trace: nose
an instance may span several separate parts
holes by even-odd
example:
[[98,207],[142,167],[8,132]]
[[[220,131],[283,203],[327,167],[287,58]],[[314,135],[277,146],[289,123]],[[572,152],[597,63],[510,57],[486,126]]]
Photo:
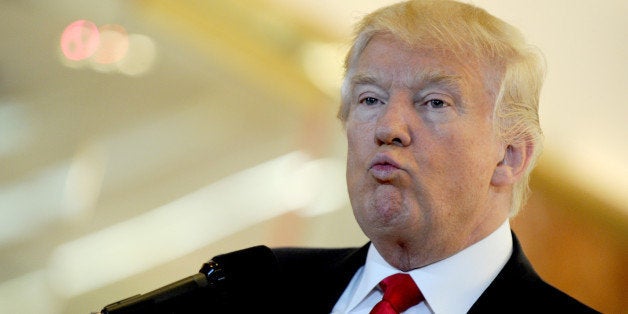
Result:
[[382,109],[376,123],[375,136],[375,141],[378,146],[385,145],[393,145],[403,147],[410,145],[412,139],[408,122],[409,115],[413,114],[412,110],[413,108],[412,104],[407,104],[407,102],[396,100],[392,98]]

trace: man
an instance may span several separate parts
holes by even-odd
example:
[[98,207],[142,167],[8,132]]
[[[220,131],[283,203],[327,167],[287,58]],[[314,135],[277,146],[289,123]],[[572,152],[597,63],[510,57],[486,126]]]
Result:
[[[570,313],[594,311],[541,280],[529,264],[510,229],[508,219],[517,213],[525,200],[528,177],[541,151],[541,132],[538,116],[538,102],[544,72],[541,59],[513,27],[473,6],[452,1],[406,1],[381,9],[365,17],[359,25],[354,43],[347,57],[339,117],[345,126],[348,140],[347,179],[350,200],[357,221],[372,243],[358,250],[326,250],[282,249],[272,251],[279,262],[271,305],[277,311],[296,313],[367,313],[379,307],[388,284],[379,282],[393,274],[409,274],[411,284],[402,290],[412,291],[408,305],[384,304],[393,313],[561,312]],[[262,306],[267,298],[252,307]]]
[[[379,10],[365,17],[359,25],[354,43],[347,57],[339,117],[346,129],[348,142],[347,181],[351,204],[358,223],[371,242],[361,249],[276,249],[265,254],[231,253],[214,258],[232,276],[230,285],[218,296],[199,295],[187,304],[194,308],[204,307],[215,312],[330,313],[420,313],[545,312],[578,313],[594,311],[541,280],[531,267],[510,229],[508,219],[517,213],[525,199],[528,177],[541,151],[541,133],[538,117],[538,106],[543,70],[541,59],[513,27],[473,6],[451,1],[416,0],[397,4]],[[262,254],[271,262],[263,262]]]

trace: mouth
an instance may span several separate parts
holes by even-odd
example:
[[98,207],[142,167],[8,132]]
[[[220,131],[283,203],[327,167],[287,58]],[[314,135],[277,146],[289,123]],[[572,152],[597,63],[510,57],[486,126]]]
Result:
[[385,162],[383,163],[377,163],[371,166],[370,169],[376,171],[395,170],[399,169],[396,165],[389,163]]
[[403,170],[395,161],[390,158],[386,156],[377,156],[372,162],[369,167],[369,171],[372,176],[379,181],[388,181],[392,179],[398,171]]

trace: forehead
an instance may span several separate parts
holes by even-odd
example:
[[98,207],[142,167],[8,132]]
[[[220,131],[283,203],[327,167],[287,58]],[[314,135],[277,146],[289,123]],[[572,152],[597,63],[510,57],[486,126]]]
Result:
[[395,83],[402,83],[408,86],[415,86],[430,83],[445,85],[462,89],[469,88],[478,89],[493,89],[486,86],[484,78],[492,70],[471,58],[463,60],[453,53],[443,50],[432,49],[425,47],[412,47],[389,34],[378,34],[371,39],[347,73],[347,77],[352,85],[361,84],[378,84],[389,85]]

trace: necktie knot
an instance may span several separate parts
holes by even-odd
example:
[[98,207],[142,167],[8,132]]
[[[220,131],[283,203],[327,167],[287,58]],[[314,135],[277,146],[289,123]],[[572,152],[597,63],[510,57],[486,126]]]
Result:
[[371,310],[370,314],[398,314],[417,304],[423,300],[424,298],[421,292],[411,277],[407,274],[397,273],[382,280],[379,285],[383,292],[383,299]]

